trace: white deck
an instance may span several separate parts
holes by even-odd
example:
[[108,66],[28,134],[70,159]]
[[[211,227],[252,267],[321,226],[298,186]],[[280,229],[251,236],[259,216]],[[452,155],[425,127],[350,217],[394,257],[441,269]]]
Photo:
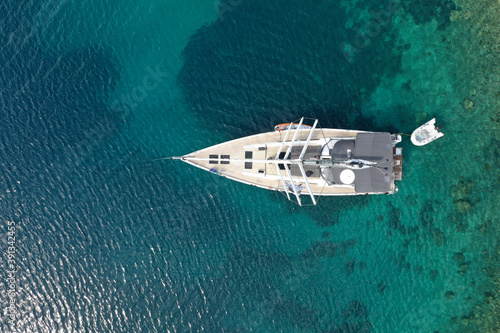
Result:
[[[342,195],[379,194],[381,193],[356,193],[354,185],[337,184],[330,185],[322,178],[319,171],[304,177],[305,172],[301,163],[289,164],[291,171],[285,170],[278,171],[278,161],[285,163],[282,159],[275,159],[279,151],[290,154],[290,161],[298,160],[303,147],[307,145],[307,150],[317,150],[324,146],[329,139],[355,139],[357,134],[365,131],[334,129],[316,129],[310,136],[312,129],[291,130],[287,135],[287,131],[263,133],[234,140],[219,144],[185,155],[181,159],[186,162],[200,168],[237,181],[271,190],[287,192],[289,196],[295,195],[292,184],[300,187],[300,195],[329,196]],[[394,176],[391,180],[391,193],[395,193]],[[295,148],[293,153],[288,149],[292,142]],[[309,161],[317,159],[309,156]],[[287,187],[288,191],[285,190],[285,183]]]

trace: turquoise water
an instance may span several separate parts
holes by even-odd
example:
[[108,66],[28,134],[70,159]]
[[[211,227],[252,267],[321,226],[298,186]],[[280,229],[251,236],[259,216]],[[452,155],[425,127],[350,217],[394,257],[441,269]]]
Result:
[[[225,1],[75,2],[47,1],[2,2],[1,94],[0,177],[1,236],[0,289],[2,293],[1,332],[45,332],[497,332],[499,271],[498,186],[500,99],[498,44],[495,20],[499,5],[446,1],[441,3],[373,1]],[[415,147],[404,137],[403,179],[395,196],[321,198],[316,207],[298,207],[279,194],[243,185],[161,157],[180,155],[230,139],[271,130],[275,124],[304,116],[319,118],[321,126],[407,133],[434,116],[443,127],[444,138],[423,147]]]

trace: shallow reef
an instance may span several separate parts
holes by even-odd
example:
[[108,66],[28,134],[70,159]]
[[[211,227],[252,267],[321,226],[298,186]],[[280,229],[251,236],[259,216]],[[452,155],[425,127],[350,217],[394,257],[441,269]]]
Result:
[[468,198],[472,192],[472,191],[474,187],[474,181],[470,180],[461,180],[450,188],[450,194],[453,200],[456,201],[464,200]]
[[422,208],[419,212],[419,217],[420,225],[423,229],[425,231],[431,231],[434,223],[435,222],[436,214],[435,202],[431,199],[427,200]]
[[365,318],[367,315],[367,310],[366,306],[362,303],[356,300],[353,300],[349,305],[342,313],[343,318]]
[[341,324],[341,325],[334,328],[325,332],[326,333],[368,333],[372,332],[373,328],[373,325],[368,321],[365,321],[361,322],[345,322]]
[[355,260],[349,260],[351,261],[346,261],[344,264],[344,271],[345,271],[347,275],[351,275],[354,272],[355,268]]
[[432,282],[436,281],[439,275],[439,272],[437,270],[433,269],[431,270],[430,271],[430,278]]
[[461,180],[454,185],[450,187],[450,195],[453,201],[454,210],[449,214],[447,218],[448,222],[456,225],[454,230],[457,232],[464,233],[468,230],[468,225],[467,214],[473,211],[474,207],[474,201],[472,197],[474,189],[476,185],[474,181],[470,180]]
[[380,281],[377,285],[377,289],[378,293],[382,295],[384,294],[387,287],[385,283],[381,282]]
[[278,320],[283,322],[283,324],[287,324],[291,323],[295,327],[297,327],[303,330],[318,330],[318,319],[319,315],[318,311],[305,306],[295,301],[288,299],[285,300],[281,300],[276,303],[273,310],[274,314],[271,318],[279,318]]
[[389,212],[388,216],[389,216],[388,222],[390,229],[395,230],[406,236],[407,236],[414,233],[418,230],[418,226],[407,226],[402,223],[401,218],[401,214],[402,216],[401,210],[396,207],[391,203],[388,203],[389,208]]
[[[500,307],[500,241],[493,250],[483,250],[481,258],[483,266],[482,271],[488,278],[488,282],[480,286],[479,290],[483,295],[481,303],[475,305],[469,313],[461,316],[455,316],[450,319],[450,324],[456,328],[455,332],[466,333],[474,333],[478,332],[485,333],[496,333],[500,332]],[[455,260],[459,262],[462,260],[462,255],[454,255]],[[461,266],[465,264],[463,262]]]
[[419,24],[423,24],[435,19],[438,23],[439,30],[444,30],[450,23],[450,15],[456,8],[455,2],[450,0],[429,2],[425,0],[415,0],[413,1],[407,1],[409,2],[402,1],[402,5],[405,10],[406,11],[412,14],[415,23]]
[[337,255],[345,255],[350,247],[354,246],[358,242],[354,239],[351,239],[344,242],[336,243],[329,241],[315,241],[311,247],[303,253],[302,257],[309,265],[313,265],[317,260],[323,257],[334,257]]
[[438,228],[434,228],[432,231],[432,239],[435,245],[436,244],[438,246],[443,246],[446,242],[446,237],[444,233],[439,229]]
[[447,299],[452,300],[456,299],[455,298],[455,294],[456,296],[455,292],[451,291],[446,291],[444,295]]
[[463,253],[461,252],[455,252],[452,257],[454,261],[455,261],[459,264],[460,264],[465,261],[465,257]]

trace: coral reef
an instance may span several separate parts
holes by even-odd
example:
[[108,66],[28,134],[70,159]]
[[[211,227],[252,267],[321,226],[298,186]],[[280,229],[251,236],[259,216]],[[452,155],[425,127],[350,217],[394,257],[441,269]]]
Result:
[[355,239],[351,239],[344,242],[339,243],[335,243],[331,241],[315,241],[310,249],[306,250],[303,254],[302,257],[307,263],[311,265],[315,263],[317,259],[324,257],[333,257],[337,255],[337,254],[344,255],[346,254],[348,249],[358,243]]
[[432,282],[433,280],[433,282],[437,280],[437,278],[439,275],[438,271],[436,270],[430,270],[430,278]]
[[440,229],[434,228],[432,232],[432,237],[433,241],[437,246],[441,246],[445,244],[446,243],[446,239],[445,235]]
[[492,138],[484,151],[484,157],[485,161],[487,161],[498,164],[500,161],[500,140],[496,139],[497,138]]
[[467,232],[468,225],[467,222],[461,222],[457,224],[455,228],[455,231],[459,233],[463,233]]
[[461,180],[460,182],[451,187],[450,191],[451,197],[452,197],[454,201],[458,201],[463,200],[469,197],[471,193],[474,186],[474,182],[471,180]]
[[473,206],[469,200],[464,199],[462,200],[458,200],[454,202],[455,208],[459,213],[465,213],[469,211],[473,208]]
[[287,299],[288,300],[281,300],[276,303],[273,310],[274,314],[271,318],[279,318],[276,320],[282,321],[284,325],[290,322],[295,326],[301,329],[306,330],[313,330],[317,329],[318,317],[318,311],[302,305],[295,301]]
[[[490,121],[496,123],[496,124],[500,124],[500,111],[496,113],[495,116],[490,117]],[[500,92],[499,92],[497,94],[500,98]]]
[[419,212],[419,214],[420,226],[424,228],[425,230],[430,231],[433,225],[435,219],[436,213],[436,209],[434,203],[436,203],[432,200],[426,200],[425,204]]
[[473,210],[474,206],[471,196],[473,192],[472,191],[475,185],[475,183],[471,180],[461,180],[450,188],[450,193],[452,200],[453,198],[454,211],[448,216],[447,220],[456,225],[455,231],[463,233],[467,231],[468,224],[465,216]]
[[344,264],[344,269],[347,275],[351,275],[354,272],[355,268],[355,260],[349,260],[351,261],[346,261]]
[[492,226],[492,221],[490,220],[482,224],[478,227],[479,232],[483,235],[486,235],[491,230]]
[[401,221],[401,211],[392,204],[388,202],[389,210],[389,218],[388,222],[389,226],[392,230],[396,230],[400,232],[402,234],[406,236],[415,233],[418,229],[419,228],[415,226],[409,227],[405,226]]
[[347,322],[338,327],[336,327],[324,333],[367,333],[372,332],[373,328],[373,326],[370,321],[366,321],[359,323],[360,322],[347,323]]
[[366,306],[362,303],[356,300],[353,300],[342,313],[342,317],[346,320],[341,325],[327,331],[324,333],[344,333],[348,332],[353,333],[367,333],[372,332],[373,326],[370,322],[366,320],[368,314]]
[[469,267],[469,263],[468,262],[464,262],[459,265],[459,274],[464,275],[467,271]]
[[450,0],[441,1],[437,2],[429,2],[425,0],[417,0],[409,2],[402,1],[402,5],[404,9],[412,15],[415,23],[419,24],[424,24],[430,21],[435,19],[438,23],[438,29],[444,29],[450,24],[451,20],[450,16],[456,10],[456,6],[454,2]]
[[353,300],[349,305],[342,313],[343,318],[353,318],[351,317],[360,318],[365,318],[367,315],[367,311],[366,306],[362,303],[356,300]]
[[455,293],[452,291],[446,291],[444,296],[448,299],[450,300],[454,300],[455,298]]
[[496,333],[500,331],[500,323],[497,318],[500,318],[500,298],[498,293],[500,289],[500,243],[497,243],[496,248],[492,250],[482,250],[482,260],[487,266],[483,267],[483,273],[488,277],[489,281],[483,288],[487,287],[489,290],[483,290],[483,302],[475,306],[470,312],[459,319],[455,316],[450,319],[450,324],[458,326],[456,331],[462,333],[474,333],[478,332],[485,333]]
[[417,112],[415,115],[416,123],[417,125],[425,123],[427,121],[428,121],[429,116],[427,112],[424,112],[420,111],[422,112]]
[[463,253],[461,252],[455,252],[453,256],[453,260],[460,264],[465,261],[465,257]]
[[377,285],[377,289],[378,293],[382,295],[384,294],[387,287],[386,286],[383,282],[379,282]]
[[475,103],[472,99],[471,97],[465,97],[462,102],[462,105],[464,109],[468,111],[472,111],[475,105]]

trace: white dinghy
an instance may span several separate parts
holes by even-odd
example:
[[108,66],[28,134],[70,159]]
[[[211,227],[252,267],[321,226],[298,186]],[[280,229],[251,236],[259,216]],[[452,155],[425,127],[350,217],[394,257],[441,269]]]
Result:
[[414,145],[418,146],[422,146],[427,144],[445,135],[437,131],[442,127],[435,127],[435,118],[432,119],[416,129],[415,129],[411,135],[411,141]]

